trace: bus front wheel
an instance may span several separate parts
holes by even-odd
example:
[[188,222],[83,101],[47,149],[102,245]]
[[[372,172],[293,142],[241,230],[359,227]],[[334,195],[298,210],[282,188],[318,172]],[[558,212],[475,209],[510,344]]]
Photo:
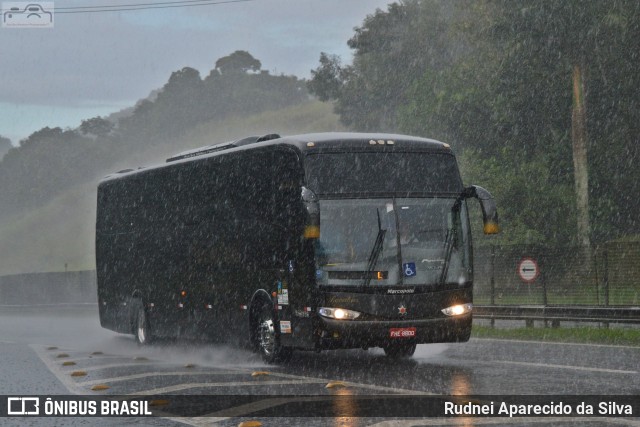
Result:
[[285,362],[290,359],[292,353],[291,349],[280,345],[279,335],[277,331],[272,304],[264,302],[258,311],[257,320],[255,323],[256,329],[254,334],[256,346],[264,361],[268,363],[272,363]]

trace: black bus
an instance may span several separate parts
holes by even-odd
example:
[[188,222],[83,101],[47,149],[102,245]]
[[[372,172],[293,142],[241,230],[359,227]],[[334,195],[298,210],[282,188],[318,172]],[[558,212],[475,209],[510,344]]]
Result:
[[248,138],[180,153],[161,165],[118,172],[103,179],[98,188],[96,236],[96,258],[100,320],[102,327],[134,335],[141,345],[157,337],[200,337],[248,343],[269,363],[287,359],[293,349],[312,350],[381,347],[390,356],[411,356],[419,343],[467,341],[471,332],[473,271],[471,235],[466,200],[473,197],[480,201],[486,234],[498,233],[497,211],[491,195],[479,186],[463,187],[455,158],[448,144],[424,138],[387,134],[325,133],[281,137],[275,134]]

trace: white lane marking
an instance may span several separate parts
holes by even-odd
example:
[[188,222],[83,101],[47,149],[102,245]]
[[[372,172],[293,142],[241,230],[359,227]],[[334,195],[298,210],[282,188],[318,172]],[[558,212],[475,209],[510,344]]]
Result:
[[[381,386],[369,384],[346,381],[339,380],[347,386],[372,390],[383,391],[400,394],[425,395],[437,395],[437,393],[409,389],[405,389]],[[278,377],[318,382],[327,382],[336,381],[333,379],[325,379],[281,373],[276,371],[270,371],[269,375]],[[237,371],[252,372],[244,369],[238,369]]]
[[258,401],[245,404],[239,406],[208,414],[204,417],[217,418],[221,418],[221,414],[225,414],[226,418],[239,417],[255,412],[296,402],[318,402],[329,401],[334,397],[329,395],[324,396],[300,396],[296,398],[285,398],[277,397],[267,398]]
[[[466,360],[472,363],[495,364],[509,364],[523,366],[538,367],[560,369],[576,370],[581,371],[600,372],[620,374],[638,374],[638,371],[620,370],[602,368],[598,368],[578,366],[562,365],[539,363],[530,362],[510,361],[497,360],[489,361],[484,361]],[[464,359],[455,359],[461,361]]]
[[444,418],[422,419],[400,420],[389,420],[369,425],[369,427],[402,427],[425,426],[452,426],[508,424],[513,425],[523,423],[543,423],[549,425],[553,425],[565,423],[576,423],[579,425],[589,422],[611,425],[619,425],[640,427],[640,421],[636,421],[628,418],[588,417],[573,418],[569,417],[540,417],[536,418],[528,417],[521,417],[477,418],[460,417],[456,418]]
[[[86,367],[82,367],[81,369],[88,372],[101,370],[106,369],[123,367],[142,366],[156,365],[167,364],[167,362],[156,362],[152,363],[138,362],[132,363],[110,364],[103,365],[99,365]],[[77,361],[82,359],[77,359],[72,357],[70,360]],[[78,367],[73,368],[78,370]]]
[[529,362],[516,361],[498,360],[492,360],[490,361],[456,358],[451,361],[480,365],[479,364],[489,365],[496,364],[509,364],[530,367],[537,367],[557,369],[562,369],[583,371],[598,372],[621,374],[638,374],[638,371],[610,369],[604,368],[599,368],[580,366],[563,365]]
[[50,303],[48,304],[1,304],[0,308],[18,308],[41,307],[68,307],[72,308],[79,307],[96,307],[99,305],[96,303],[58,303],[54,304]]
[[[94,361],[107,360],[111,361],[116,360],[132,360],[132,357],[121,356],[113,355],[103,355],[85,356],[81,356],[77,357],[70,353],[69,360],[78,361]],[[142,364],[161,363],[166,363],[164,362],[143,361],[139,361],[135,364],[144,365]],[[68,351],[63,349],[58,349],[58,351]],[[69,350],[69,352],[74,352],[74,350]]]
[[125,376],[106,378],[81,382],[76,383],[81,386],[85,386],[103,383],[110,383],[150,377],[179,376],[184,375],[198,376],[211,375],[237,374],[237,372],[225,371],[208,372],[202,371],[197,371],[179,372],[152,372],[136,374]]
[[12,341],[0,341],[0,343],[5,344],[16,344],[16,342]]
[[[152,365],[176,365],[175,363],[158,361],[158,362],[149,363],[141,362],[114,364],[100,365],[85,367],[80,368],[87,372],[113,368],[138,366],[145,367]],[[220,370],[207,372],[212,375],[227,374],[234,374],[238,371],[226,370],[227,371]],[[210,370],[210,367],[204,366],[202,367]],[[79,359],[70,358],[74,361]],[[76,366],[75,369],[79,369]]]
[[507,339],[485,338],[474,338],[471,340],[484,341],[494,341],[508,343],[515,343],[538,344],[551,345],[574,346],[601,347],[611,348],[616,349],[623,348],[640,350],[640,346],[618,345],[597,344],[581,343],[567,343],[563,342],[541,341],[515,340]]
[[74,380],[67,373],[63,371],[61,365],[57,363],[50,357],[51,353],[46,351],[46,347],[39,346],[32,344],[29,345],[46,366],[69,391],[71,394],[86,394],[86,390],[78,386]]
[[195,427],[212,427],[217,425],[217,423],[228,420],[230,417],[209,417],[205,416],[197,417],[175,417],[167,416],[162,418],[171,420],[177,422]]
[[[135,366],[164,365],[172,363],[171,362],[159,360],[148,359],[144,356],[127,356],[119,355],[103,354],[84,356],[78,356],[71,353],[76,353],[76,350],[57,349],[57,351],[63,352],[67,352],[71,355],[66,360],[77,362],[86,362],[84,361],[97,362],[104,361],[111,362],[115,360],[121,360],[128,363],[114,363],[106,365],[97,365],[90,367],[88,367],[84,370],[99,370],[97,369],[125,366]],[[136,361],[135,357],[142,357]]]
[[[258,401],[245,404],[235,407],[197,417],[164,417],[172,420],[197,427],[204,427],[213,426],[217,423],[223,421],[236,417],[248,416],[250,414],[255,412],[296,402],[319,402],[330,401],[335,396],[327,395],[322,396],[299,396],[295,398],[290,397],[284,398],[275,396]],[[372,398],[379,398],[379,396],[372,396]],[[223,414],[226,416],[221,416]]]
[[[282,385],[288,385],[307,384],[311,381],[307,380],[308,381],[268,381],[232,382],[195,383],[183,384],[179,384],[171,386],[146,390],[128,394],[130,396],[141,396],[162,394],[198,388],[216,387],[237,386]],[[325,383],[327,380],[316,380],[311,383]]]

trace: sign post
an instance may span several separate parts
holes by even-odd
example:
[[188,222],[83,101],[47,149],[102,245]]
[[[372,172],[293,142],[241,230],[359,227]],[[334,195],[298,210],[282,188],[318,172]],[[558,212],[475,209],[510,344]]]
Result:
[[[517,272],[523,282],[527,284],[531,284],[536,280],[540,273],[539,267],[535,259],[528,257],[523,257],[519,262],[517,268]],[[533,321],[528,319],[527,324],[528,327],[533,327]],[[532,287],[528,286],[528,295],[531,299],[531,288]]]

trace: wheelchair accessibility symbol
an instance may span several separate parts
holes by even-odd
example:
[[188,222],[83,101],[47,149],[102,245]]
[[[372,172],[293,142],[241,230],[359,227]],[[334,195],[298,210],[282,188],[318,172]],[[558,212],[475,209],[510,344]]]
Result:
[[409,262],[411,263],[404,263],[402,266],[404,272],[404,276],[407,277],[412,277],[416,275],[416,266],[414,262]]

